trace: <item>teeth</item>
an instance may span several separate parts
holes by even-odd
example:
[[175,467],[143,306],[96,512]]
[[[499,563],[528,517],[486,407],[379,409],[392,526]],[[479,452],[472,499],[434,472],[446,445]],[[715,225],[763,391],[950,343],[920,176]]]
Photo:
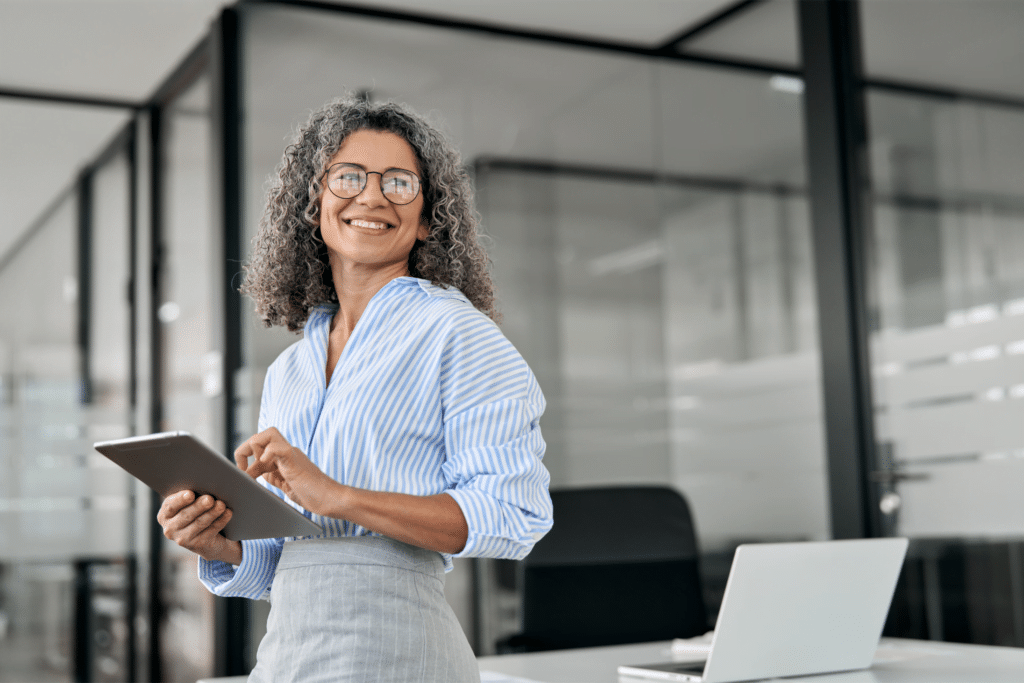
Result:
[[389,227],[388,223],[378,222],[374,222],[361,219],[353,219],[348,222],[354,226],[377,230],[382,230]]

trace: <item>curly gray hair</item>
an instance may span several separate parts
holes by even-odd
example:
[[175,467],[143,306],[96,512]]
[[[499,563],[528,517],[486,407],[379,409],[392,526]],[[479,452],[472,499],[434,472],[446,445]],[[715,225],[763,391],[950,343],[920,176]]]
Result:
[[267,326],[282,325],[291,331],[300,331],[314,306],[337,301],[326,250],[319,228],[321,180],[329,162],[350,133],[363,129],[397,134],[409,143],[419,161],[424,202],[423,215],[430,232],[425,242],[417,241],[409,256],[409,273],[441,286],[458,288],[475,306],[493,319],[498,319],[488,257],[480,242],[479,222],[474,210],[472,187],[456,148],[436,129],[406,107],[392,103],[372,103],[356,98],[343,98],[331,102],[315,112],[286,149],[271,188],[249,263],[244,268],[244,279],[240,291],[254,299],[256,310]]

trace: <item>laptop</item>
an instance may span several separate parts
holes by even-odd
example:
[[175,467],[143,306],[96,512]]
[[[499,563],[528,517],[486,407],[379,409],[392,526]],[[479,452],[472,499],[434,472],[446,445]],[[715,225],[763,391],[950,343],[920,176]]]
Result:
[[617,667],[621,677],[701,683],[723,683],[866,669],[872,664],[909,542],[904,537],[816,542],[744,544],[736,550],[706,661],[672,662]]

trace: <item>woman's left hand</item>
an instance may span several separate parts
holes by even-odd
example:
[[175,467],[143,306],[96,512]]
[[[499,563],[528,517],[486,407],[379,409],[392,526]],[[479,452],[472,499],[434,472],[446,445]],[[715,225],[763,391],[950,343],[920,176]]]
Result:
[[[324,514],[332,489],[340,486],[322,471],[300,450],[290,445],[276,428],[271,427],[251,437],[234,452],[236,464],[254,479],[262,475],[268,483],[280,489],[292,500],[307,510],[316,514]],[[249,458],[255,458],[250,465]]]

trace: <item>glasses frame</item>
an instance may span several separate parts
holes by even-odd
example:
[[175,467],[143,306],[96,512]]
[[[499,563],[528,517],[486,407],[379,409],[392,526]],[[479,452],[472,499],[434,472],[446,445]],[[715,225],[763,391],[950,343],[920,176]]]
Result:
[[[420,195],[422,188],[422,181],[416,173],[407,169],[397,168],[389,168],[383,172],[369,171],[357,164],[346,162],[339,162],[329,166],[322,176],[322,180],[326,188],[332,194],[340,199],[353,199],[361,194],[366,188],[369,182],[369,176],[376,173],[379,177],[378,184],[382,196],[394,205],[402,206],[412,203]],[[364,180],[358,192],[347,197],[339,194],[332,189],[328,177],[333,169],[340,166],[351,167],[362,172]],[[415,194],[406,202],[395,201],[384,192],[383,183],[384,176],[394,171],[398,171],[411,175],[415,182]]]

